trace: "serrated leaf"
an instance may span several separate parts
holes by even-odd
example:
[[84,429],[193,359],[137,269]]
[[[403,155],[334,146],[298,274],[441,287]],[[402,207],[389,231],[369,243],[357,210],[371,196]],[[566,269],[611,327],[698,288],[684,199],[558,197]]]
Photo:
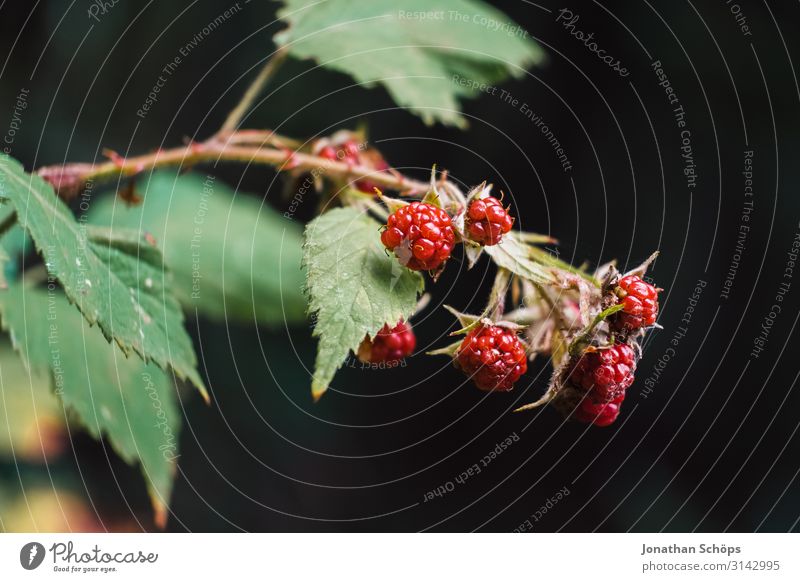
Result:
[[[2,243],[8,255],[13,258],[29,249],[30,242],[28,234],[18,224],[14,224],[7,232],[2,235]],[[14,207],[7,203],[0,205],[0,223],[9,218],[10,214],[15,212]]]
[[395,258],[387,256],[379,237],[380,224],[368,216],[350,208],[338,208],[325,213],[307,225],[305,233],[304,259],[307,275],[307,291],[310,299],[309,310],[317,315],[314,334],[319,340],[314,376],[312,382],[312,394],[316,400],[326,391],[336,372],[350,351],[356,350],[366,334],[374,334],[386,323],[394,324],[402,318],[406,319],[415,311],[418,295],[425,289],[422,276],[401,266]]
[[154,174],[150,181],[140,183],[138,193],[145,198],[140,206],[127,207],[111,196],[94,203],[90,215],[91,222],[108,226],[139,229],[153,236],[174,279],[173,291],[185,309],[191,313],[198,312],[212,319],[272,325],[305,321],[306,302],[302,291],[304,280],[300,265],[302,257],[302,230],[295,222],[283,217],[259,200],[235,192],[224,184],[194,175],[177,176],[169,171]]
[[[157,521],[163,520],[171,492],[178,452],[178,435],[182,419],[175,403],[176,394],[172,379],[154,364],[146,364],[137,357],[128,358],[116,345],[108,343],[100,331],[85,324],[79,312],[60,294],[49,290],[26,289],[16,285],[0,293],[0,313],[3,329],[9,332],[13,345],[28,367],[30,382],[35,382],[37,378],[48,378],[65,406],[74,411],[80,423],[96,438],[105,435],[117,453],[129,464],[141,461],[143,473],[156,510]],[[4,376],[4,389],[24,390],[27,384],[9,387]]]
[[203,383],[196,369],[196,359],[191,340],[183,327],[183,317],[178,304],[172,295],[160,254],[144,237],[133,240],[129,232],[122,235],[92,231],[83,223],[78,223],[63,202],[56,197],[51,186],[38,176],[26,174],[19,162],[3,156],[0,160],[0,174],[4,175],[0,188],[0,197],[7,198],[16,209],[19,224],[28,231],[45,260],[48,272],[58,279],[70,301],[76,305],[90,324],[97,324],[109,341],[114,340],[126,354],[134,351],[146,361],[153,361],[164,369],[171,367],[179,377],[188,379],[207,397]]
[[554,280],[552,275],[548,269],[531,259],[530,246],[520,241],[517,233],[513,231],[503,236],[499,244],[485,247],[484,251],[490,256],[498,266],[504,268],[518,276],[540,284],[552,284]]
[[324,66],[347,74],[366,86],[383,85],[396,103],[409,109],[428,123],[439,122],[464,128],[466,122],[459,112],[459,98],[479,96],[481,85],[485,89],[510,77],[520,77],[527,66],[543,62],[544,54],[524,30],[498,10],[478,0],[406,0],[283,0],[284,7],[277,13],[290,27],[274,36],[277,43],[288,48],[289,54],[301,59],[315,59]]

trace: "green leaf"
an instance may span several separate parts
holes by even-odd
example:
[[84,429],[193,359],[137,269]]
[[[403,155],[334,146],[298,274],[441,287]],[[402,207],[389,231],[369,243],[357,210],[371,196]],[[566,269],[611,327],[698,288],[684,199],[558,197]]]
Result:
[[258,199],[235,193],[222,183],[195,175],[176,177],[173,172],[156,173],[148,183],[141,182],[144,199],[142,205],[131,207],[119,203],[117,198],[107,197],[93,204],[89,221],[116,229],[122,227],[139,229],[152,235],[163,252],[165,261],[174,278],[173,291],[185,309],[191,313],[197,312],[216,320],[235,320],[247,323],[255,321],[272,325],[305,321],[306,302],[302,291],[304,280],[300,265],[302,257],[302,230],[296,223],[280,215]]
[[524,30],[501,12],[478,0],[345,0],[283,0],[284,7],[277,14],[290,27],[276,35],[275,42],[288,48],[290,55],[300,59],[315,59],[324,66],[347,74],[366,86],[383,85],[395,101],[421,117],[427,123],[439,122],[464,128],[466,122],[459,112],[458,97],[473,97],[509,77],[522,77],[527,66],[543,62],[544,54]]
[[[2,243],[9,256],[13,258],[30,248],[30,242],[29,237],[25,231],[18,224],[14,224],[9,230],[2,235]],[[0,205],[0,223],[10,218],[10,215],[15,212],[14,207],[8,204]]]
[[415,311],[418,294],[424,290],[424,280],[420,274],[402,267],[394,257],[387,256],[379,238],[380,223],[351,208],[338,208],[325,213],[307,225],[305,233],[304,262],[307,273],[307,289],[310,299],[309,311],[316,314],[315,336],[320,338],[311,393],[316,400],[326,391],[333,377],[350,350],[356,350],[366,334],[374,334],[386,323],[394,324],[402,318],[406,319]]
[[179,377],[189,379],[207,397],[203,383],[196,369],[196,359],[191,340],[183,327],[183,317],[178,304],[173,296],[160,253],[143,237],[126,232],[121,234],[92,230],[83,222],[76,221],[64,203],[56,197],[51,186],[35,175],[26,174],[19,162],[3,156],[0,160],[0,198],[9,199],[17,211],[19,224],[28,231],[45,260],[48,272],[61,283],[68,298],[76,305],[90,324],[98,324],[107,339],[115,341],[126,354],[134,351],[146,361],[153,361],[164,369],[171,367]]
[[[0,312],[3,328],[9,332],[14,346],[30,371],[30,382],[34,382],[37,375],[50,379],[56,394],[60,395],[65,406],[74,411],[80,423],[96,438],[106,435],[114,450],[128,463],[141,461],[143,473],[156,510],[157,521],[163,522],[172,487],[176,464],[181,417],[175,402],[176,394],[172,379],[153,364],[146,364],[138,358],[129,358],[113,344],[109,344],[98,329],[86,325],[78,312],[61,295],[50,288],[46,290],[25,289],[17,285],[0,293]],[[7,376],[3,375],[3,389],[24,390],[28,382],[10,387]]]
[[541,284],[553,284],[553,278],[548,269],[531,258],[531,247],[521,241],[516,233],[512,231],[504,236],[499,244],[485,247],[484,251],[492,258],[497,265],[522,278]]

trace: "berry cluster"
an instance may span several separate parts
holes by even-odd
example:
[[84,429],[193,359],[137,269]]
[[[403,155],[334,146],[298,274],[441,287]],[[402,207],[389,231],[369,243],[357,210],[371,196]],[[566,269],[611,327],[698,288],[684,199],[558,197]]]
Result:
[[411,326],[401,319],[392,329],[386,323],[372,339],[365,337],[358,350],[358,355],[361,360],[368,363],[383,363],[394,365],[404,358],[412,354],[416,346],[416,338]]
[[593,424],[597,426],[608,426],[616,420],[627,389],[633,382],[636,363],[636,355],[633,349],[626,344],[619,343],[610,347],[588,351],[577,358],[569,370],[566,380],[568,388],[578,392],[579,398],[572,416],[579,421]]
[[[344,142],[338,149],[332,145],[326,145],[319,152],[319,156],[334,161],[342,161],[352,165],[365,165],[379,171],[383,171],[388,169],[389,165],[377,151],[371,150],[363,150],[355,140],[350,139]],[[354,182],[354,187],[362,192],[369,193],[374,193],[377,186],[375,183],[367,179],[359,179]]]
[[493,325],[480,325],[468,333],[460,345],[454,361],[457,367],[472,378],[477,387],[486,391],[509,391],[520,377],[527,371],[527,359],[524,347],[514,332],[506,328]]
[[488,246],[499,244],[503,235],[511,230],[514,220],[503,207],[499,200],[491,196],[480,199],[475,199],[469,204],[465,218],[466,233],[471,240],[480,244]]
[[626,330],[630,331],[650,326],[655,323],[658,312],[658,294],[660,290],[635,275],[629,275],[622,278],[618,283],[615,292],[623,306],[622,310],[614,315],[611,321],[612,327],[617,330]]
[[381,234],[381,240],[385,247],[393,251],[403,265],[417,271],[438,269],[450,256],[455,242],[455,236],[450,217],[445,211],[428,203],[415,201],[397,210],[389,216],[386,227]]

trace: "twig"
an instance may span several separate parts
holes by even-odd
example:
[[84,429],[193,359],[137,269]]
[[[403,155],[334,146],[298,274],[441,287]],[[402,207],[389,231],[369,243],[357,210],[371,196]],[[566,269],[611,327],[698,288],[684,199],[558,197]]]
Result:
[[284,46],[277,49],[267,61],[257,76],[245,92],[241,100],[237,105],[229,114],[217,135],[223,135],[231,132],[235,130],[269,80],[287,57],[288,53]]
[[[280,171],[297,169],[307,171],[317,170],[320,174],[351,180],[368,177],[370,181],[382,188],[399,191],[411,196],[428,191],[428,183],[413,180],[398,173],[391,173],[360,165],[353,165],[344,161],[332,160],[311,154],[284,148],[264,147],[257,145],[233,145],[220,141],[216,137],[204,142],[197,142],[184,146],[129,158],[114,157],[111,161],[96,165],[82,164],[70,164],[40,168],[38,173],[53,184],[61,197],[68,199],[80,193],[80,186],[90,182],[98,184],[114,182],[123,179],[128,179],[156,169],[170,167],[189,167],[202,163],[216,163],[222,161],[273,166]],[[236,143],[238,133],[233,133],[227,141]],[[59,184],[68,184],[70,188],[59,188]],[[58,176],[60,180],[54,180],[51,176]]]
[[255,145],[260,147],[269,146],[280,148],[285,148],[298,149],[305,145],[301,141],[277,134],[271,130],[265,130],[247,129],[245,130],[240,130],[216,136],[217,140],[223,141],[228,145]]

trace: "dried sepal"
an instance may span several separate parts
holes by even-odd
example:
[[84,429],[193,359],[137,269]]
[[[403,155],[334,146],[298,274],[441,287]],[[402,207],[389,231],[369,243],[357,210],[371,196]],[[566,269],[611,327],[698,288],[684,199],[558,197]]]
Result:
[[434,164],[432,167],[429,188],[428,192],[423,197],[421,201],[430,204],[439,208],[443,208],[442,199],[442,195],[439,190],[438,185],[436,165]]
[[642,278],[649,267],[655,260],[659,256],[659,251],[655,251],[640,265],[624,274],[624,276],[634,275]]
[[[400,199],[387,196],[379,189],[375,187],[375,194],[379,200],[380,200],[385,204],[388,209],[390,213],[392,213],[409,204],[407,201]],[[367,194],[366,194],[358,192],[364,196],[372,196]]]
[[596,314],[589,325],[587,326],[570,342],[568,352],[572,355],[578,354],[586,350],[595,339],[596,335],[602,333],[603,337],[602,344],[608,343],[607,339],[610,335],[606,327],[599,329],[598,328],[608,317],[619,311],[623,308],[623,304],[617,304],[611,306]]
[[595,270],[594,275],[595,279],[596,279],[602,283],[608,279],[609,274],[616,271],[617,263],[616,259],[608,262],[601,265]]
[[453,343],[452,343],[445,347],[433,350],[426,352],[426,355],[445,355],[451,358],[455,356],[463,340],[459,340]]
[[474,327],[479,324],[484,315],[474,315],[461,312],[446,304],[442,306],[453,315],[455,316],[462,328],[450,334],[451,335],[457,335],[464,334]]
[[485,181],[479,185],[473,188],[467,193],[465,202],[467,206],[473,201],[482,199],[491,196],[492,184],[489,184]]
[[464,245],[464,253],[467,259],[467,268],[469,269],[473,268],[483,254],[484,247],[481,245],[464,238],[462,233],[462,241]]
[[558,270],[554,272],[561,290],[576,290],[578,294],[578,302],[582,321],[591,321],[602,309],[603,296],[602,289],[595,286],[589,283],[582,277],[573,273]]

